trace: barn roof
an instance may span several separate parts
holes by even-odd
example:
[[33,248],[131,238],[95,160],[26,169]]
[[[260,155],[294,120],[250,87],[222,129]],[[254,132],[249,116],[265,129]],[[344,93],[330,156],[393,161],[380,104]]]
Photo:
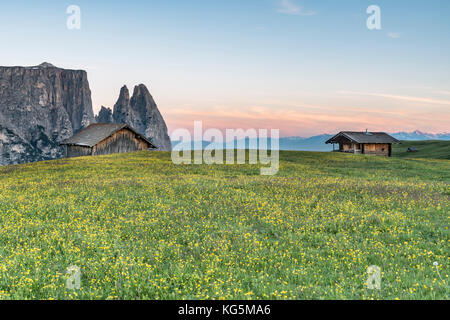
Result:
[[338,143],[341,138],[346,138],[351,141],[355,143],[375,143],[373,144],[382,143],[399,143],[401,142],[386,133],[382,132],[362,132],[342,131],[327,141],[326,140],[326,144]]
[[147,142],[152,148],[156,148],[156,146],[144,136],[138,132],[130,126],[126,124],[114,124],[96,123],[88,126],[80,131],[70,138],[62,142],[61,145],[72,145],[88,147],[92,147],[96,145],[107,138],[111,136],[118,131],[123,129],[127,129],[133,132],[141,139]]

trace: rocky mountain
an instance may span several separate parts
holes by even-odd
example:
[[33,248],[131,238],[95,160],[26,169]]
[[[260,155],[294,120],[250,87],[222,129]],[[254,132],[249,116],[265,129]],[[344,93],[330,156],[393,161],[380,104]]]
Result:
[[90,90],[86,72],[81,70],[69,70],[58,68],[48,63],[33,67],[0,67],[0,165],[23,163],[57,158],[63,155],[64,149],[59,146],[60,142],[70,137],[79,130],[95,121],[92,106]]
[[[133,94],[131,98],[127,87],[125,86],[121,88],[119,98],[114,106],[113,115],[113,121],[116,123],[127,123],[150,139],[160,150],[169,151],[173,148],[172,147],[166,124],[153,98],[145,85],[141,84],[134,88]],[[109,111],[103,111],[104,114],[111,111],[109,108]]]
[[100,112],[99,110],[99,114],[95,117],[97,123],[114,123],[113,116],[111,109],[106,107],[102,106]]
[[81,129],[95,122],[108,123],[126,123],[132,126],[149,138],[162,150],[171,150],[171,144],[167,131],[167,127],[153,99],[145,85],[136,86],[131,99],[127,88],[123,87],[113,111],[103,106],[98,115],[94,117],[91,99],[91,94],[86,72],[82,70],[67,70],[56,67],[49,63],[44,63],[38,66],[30,67],[0,67],[0,165],[15,164],[54,159],[64,156],[65,148],[58,145]]

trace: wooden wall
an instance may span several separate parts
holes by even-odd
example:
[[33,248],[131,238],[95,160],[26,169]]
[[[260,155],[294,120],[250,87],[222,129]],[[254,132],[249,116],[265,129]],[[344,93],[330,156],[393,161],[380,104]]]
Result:
[[363,147],[364,152],[362,153],[369,155],[389,156],[390,156],[391,145],[389,144],[364,144],[364,149]]
[[68,145],[67,148],[66,156],[69,158],[77,157],[88,156],[92,154],[92,148],[90,147],[74,146]]
[[122,153],[138,151],[143,150],[148,150],[150,146],[147,142],[137,137],[135,133],[127,129],[122,129],[110,137],[101,142],[93,147],[92,155],[103,155],[117,153]]
[[354,153],[362,153],[361,144],[346,143],[342,143],[341,147],[340,145],[340,150],[341,152]]
[[341,143],[340,146],[340,152],[360,154],[362,153],[368,155],[375,155],[384,156],[388,157],[391,156],[391,145],[389,144],[361,144],[345,143]]

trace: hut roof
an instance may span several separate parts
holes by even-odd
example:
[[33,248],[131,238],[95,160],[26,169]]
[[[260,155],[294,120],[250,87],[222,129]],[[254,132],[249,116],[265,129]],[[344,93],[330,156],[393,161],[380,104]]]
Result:
[[70,138],[62,142],[61,145],[72,145],[88,147],[92,147],[96,145],[107,138],[111,136],[118,131],[123,129],[127,129],[131,131],[137,135],[141,139],[145,141],[149,144],[151,148],[156,148],[156,146],[144,136],[138,132],[130,126],[126,124],[114,124],[100,123],[96,123],[88,126],[80,131]]
[[326,144],[338,143],[341,138],[346,138],[354,143],[366,143],[370,144],[371,143],[375,144],[386,143],[399,143],[401,142],[386,133],[382,132],[362,132],[342,131],[327,141],[326,140]]

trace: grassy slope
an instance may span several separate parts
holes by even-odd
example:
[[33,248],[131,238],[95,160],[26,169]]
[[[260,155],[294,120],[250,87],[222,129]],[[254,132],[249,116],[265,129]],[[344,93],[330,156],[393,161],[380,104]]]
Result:
[[[449,239],[448,229],[450,162],[445,160],[402,160],[328,153],[282,152],[280,173],[273,177],[260,177],[258,166],[174,166],[168,153],[143,153],[63,160],[0,168],[0,299],[18,298],[151,299],[196,298],[349,299],[372,298],[428,299],[448,297]],[[382,291],[372,292],[365,287],[366,270],[371,264],[382,267]],[[64,271],[71,265],[82,267],[82,285],[79,291],[67,290]],[[438,260],[441,281],[433,265]]]
[[[450,141],[435,140],[437,141],[402,141],[402,144],[394,145],[393,152],[393,157],[406,158],[424,158],[445,159],[450,160]],[[407,150],[409,147],[413,147],[417,148],[420,152],[412,153],[408,153]]]

